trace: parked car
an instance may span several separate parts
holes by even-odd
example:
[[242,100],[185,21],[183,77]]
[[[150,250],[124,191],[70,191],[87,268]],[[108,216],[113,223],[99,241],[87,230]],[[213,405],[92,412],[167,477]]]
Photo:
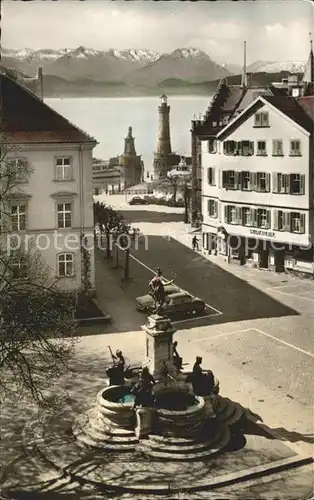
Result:
[[179,198],[176,202],[176,206],[179,207],[185,207],[185,200],[183,198]]
[[129,202],[130,205],[141,205],[148,204],[148,201],[143,198],[136,196],[132,198]]
[[[187,292],[183,291],[178,292],[167,295],[164,303],[162,307],[162,313],[171,316],[179,314],[204,314],[206,305],[203,300],[194,297]],[[153,309],[148,311],[153,313]]]
[[[145,312],[149,312],[153,310],[155,304],[153,299],[151,295],[147,294],[148,295],[141,296],[136,298],[136,308],[140,311]],[[164,286],[165,294],[168,295],[176,293],[178,293],[182,290],[180,288],[172,284],[169,284]]]

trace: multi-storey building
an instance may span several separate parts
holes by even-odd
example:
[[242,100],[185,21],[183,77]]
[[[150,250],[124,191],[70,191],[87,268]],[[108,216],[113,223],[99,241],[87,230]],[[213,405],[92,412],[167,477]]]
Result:
[[11,170],[17,168],[30,175],[22,175],[1,200],[5,207],[5,215],[2,219],[2,241],[9,246],[13,233],[28,250],[31,245],[41,252],[52,276],[60,278],[60,286],[67,288],[79,288],[82,281],[83,255],[81,242],[84,235],[88,238],[87,249],[90,253],[90,276],[92,288],[95,283],[93,240],[94,225],[93,220],[92,153],[96,141],[49,107],[33,93],[15,81],[2,74],[0,78],[1,102],[1,131],[6,153],[5,161]]
[[278,271],[290,269],[313,273],[313,246],[314,228],[313,199],[314,191],[313,143],[314,97],[259,96],[218,133],[215,140],[202,141],[203,173],[202,183],[203,245],[205,252],[213,252],[227,255],[230,259],[237,258],[243,263],[247,261],[262,268],[272,268]]
[[279,85],[275,84],[271,84],[263,86],[253,80],[255,76],[246,72],[246,46],[244,46],[244,62],[242,78],[240,85],[230,85],[227,79],[223,79],[219,82],[218,86],[204,115],[200,118],[192,121],[191,134],[192,172],[191,217],[192,225],[199,226],[202,218],[202,205],[201,201],[202,187],[202,172],[203,168],[202,159],[202,141],[214,140],[220,131],[232,120],[256,99],[260,95],[272,96],[291,95],[297,97],[301,95],[309,95],[313,94],[314,77],[314,69],[312,45],[304,74],[301,80],[298,75],[292,75]]

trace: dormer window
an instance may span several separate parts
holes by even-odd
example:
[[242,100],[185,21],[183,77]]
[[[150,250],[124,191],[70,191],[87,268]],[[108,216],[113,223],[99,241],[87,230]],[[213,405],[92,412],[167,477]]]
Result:
[[257,127],[269,127],[269,113],[267,112],[259,112],[255,114],[255,119],[254,126]]

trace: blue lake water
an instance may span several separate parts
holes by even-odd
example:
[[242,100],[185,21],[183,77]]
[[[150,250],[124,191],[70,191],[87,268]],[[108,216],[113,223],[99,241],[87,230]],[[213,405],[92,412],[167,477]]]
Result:
[[[132,125],[137,154],[142,154],[146,170],[151,171],[152,167],[153,153],[156,147],[158,130],[158,106],[161,100],[157,97],[136,97],[132,98],[80,98],[46,99],[46,103],[73,123],[96,138],[99,144],[94,150],[94,156],[104,159],[123,153],[124,141],[128,131],[128,127]],[[189,156],[191,155],[191,147],[190,130],[193,117],[205,112],[212,97],[188,96],[170,96],[167,101],[171,107],[170,114],[171,138],[172,151]]]

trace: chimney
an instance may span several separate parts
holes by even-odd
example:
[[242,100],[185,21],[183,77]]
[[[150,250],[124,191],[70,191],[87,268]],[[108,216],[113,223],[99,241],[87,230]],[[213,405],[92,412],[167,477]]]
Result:
[[244,53],[243,68],[241,84],[242,87],[245,88],[247,87],[247,80],[246,63],[246,41],[244,41]]

